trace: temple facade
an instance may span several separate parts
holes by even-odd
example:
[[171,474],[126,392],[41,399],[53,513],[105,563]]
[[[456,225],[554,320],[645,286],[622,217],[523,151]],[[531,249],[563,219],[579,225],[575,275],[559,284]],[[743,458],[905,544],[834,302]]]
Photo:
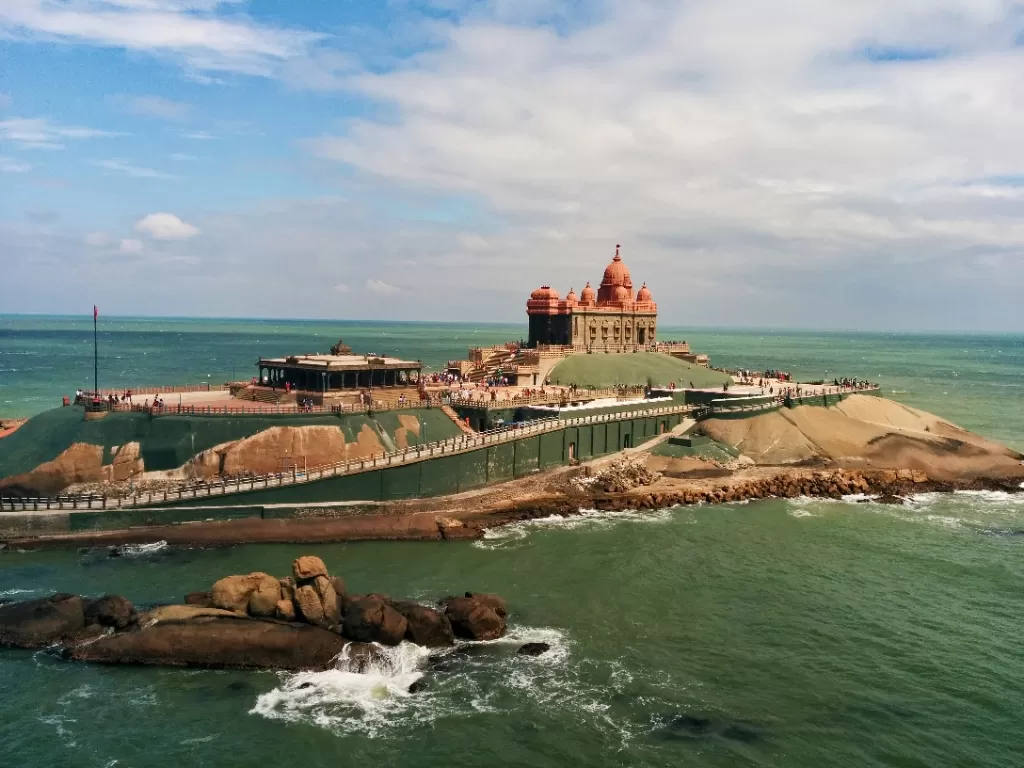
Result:
[[596,293],[588,281],[579,296],[571,289],[563,300],[551,286],[543,286],[534,291],[527,302],[529,333],[527,348],[557,347],[588,352],[628,352],[650,350],[656,345],[657,306],[645,283],[634,295],[630,271],[621,258],[617,244],[614,258],[605,270],[600,286]]

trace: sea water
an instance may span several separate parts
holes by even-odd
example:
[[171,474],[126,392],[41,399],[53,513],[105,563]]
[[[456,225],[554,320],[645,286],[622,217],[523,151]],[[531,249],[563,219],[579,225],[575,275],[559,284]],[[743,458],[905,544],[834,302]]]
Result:
[[[1024,729],[1024,655],[1020,650],[1020,619],[1024,611],[1024,499],[1009,494],[922,495],[902,507],[855,501],[781,500],[537,521],[496,531],[478,543],[384,542],[319,545],[251,545],[222,549],[156,548],[134,557],[109,557],[106,551],[9,552],[0,556],[0,586],[15,600],[71,589],[89,594],[126,593],[141,604],[174,601],[226,574],[261,570],[284,575],[295,556],[313,550],[357,592],[382,591],[424,601],[467,589],[499,592],[509,601],[511,633],[497,642],[463,644],[439,657],[407,644],[388,650],[367,674],[352,673],[342,658],[332,670],[312,673],[242,672],[94,666],[65,662],[46,651],[0,652],[0,764],[7,766],[353,765],[708,766],[1018,766]],[[522,642],[547,642],[552,650],[536,659],[514,654]]]
[[[341,658],[334,669],[316,673],[235,672],[71,664],[46,651],[0,651],[0,766],[358,765],[460,766],[1019,766],[1024,738],[1024,660],[1019,637],[1024,604],[1024,495],[987,492],[919,495],[896,507],[853,496],[843,501],[800,499],[554,517],[508,526],[474,542],[394,542],[189,549],[153,542],[113,558],[106,549],[0,553],[0,601],[64,592],[125,594],[141,605],[175,601],[227,574],[261,570],[284,575],[298,554],[316,552],[356,592],[381,591],[426,602],[468,589],[501,593],[511,605],[510,634],[497,642],[461,645],[439,657],[406,644],[387,651],[367,674],[355,674]],[[1006,336],[977,337],[662,330],[729,366],[785,368],[804,378],[852,376],[880,381],[886,394],[1022,448],[1021,379],[1024,375],[1024,339]],[[516,338],[516,327],[126,320],[109,338],[105,376],[121,385],[224,379],[259,356],[324,350],[340,336],[357,349],[422,359],[435,368],[467,346]],[[0,322],[0,394],[6,414],[35,412],[91,376],[91,327],[63,319],[7,319]],[[514,654],[529,641],[547,642],[552,650],[536,659]]]

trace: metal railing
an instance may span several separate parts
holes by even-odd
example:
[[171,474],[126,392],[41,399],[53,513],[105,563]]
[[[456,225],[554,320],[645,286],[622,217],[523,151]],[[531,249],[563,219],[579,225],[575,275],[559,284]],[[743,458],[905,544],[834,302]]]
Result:
[[563,419],[552,417],[429,443],[365,458],[344,460],[307,469],[242,478],[224,479],[209,483],[199,482],[121,497],[99,496],[95,494],[46,498],[0,498],[0,511],[22,512],[27,511],[94,510],[125,509],[186,500],[203,499],[319,481],[337,476],[354,474],[468,452],[492,445],[510,442],[531,436],[572,427],[644,417],[690,413],[692,407],[678,405],[653,408],[641,408],[621,413],[599,414]]

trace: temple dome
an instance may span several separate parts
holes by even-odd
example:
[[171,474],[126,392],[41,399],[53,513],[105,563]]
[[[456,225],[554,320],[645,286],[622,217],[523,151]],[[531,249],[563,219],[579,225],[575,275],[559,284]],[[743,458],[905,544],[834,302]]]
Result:
[[578,297],[571,287],[570,290],[567,294],[565,298],[566,302],[576,303],[578,301]]
[[631,298],[631,293],[629,289],[623,285],[619,285],[614,287],[613,298],[614,302],[628,302]]
[[596,301],[596,293],[588,280],[581,294],[581,301],[584,303],[592,303]]
[[631,290],[632,288],[632,282],[630,272],[627,266],[623,263],[619,253],[619,247],[617,244],[615,256],[612,261],[605,269],[602,282],[602,286],[623,286]]
[[542,286],[531,293],[531,300],[558,300],[559,296],[558,292],[548,286]]
[[636,300],[638,303],[643,302],[649,302],[653,301],[651,292],[644,283],[641,288],[637,293]]

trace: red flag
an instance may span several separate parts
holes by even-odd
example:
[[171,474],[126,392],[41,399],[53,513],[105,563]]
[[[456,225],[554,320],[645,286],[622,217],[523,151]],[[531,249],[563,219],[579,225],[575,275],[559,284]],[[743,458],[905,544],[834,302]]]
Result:
[[94,322],[97,318],[98,320],[98,309],[96,305],[94,305]]

